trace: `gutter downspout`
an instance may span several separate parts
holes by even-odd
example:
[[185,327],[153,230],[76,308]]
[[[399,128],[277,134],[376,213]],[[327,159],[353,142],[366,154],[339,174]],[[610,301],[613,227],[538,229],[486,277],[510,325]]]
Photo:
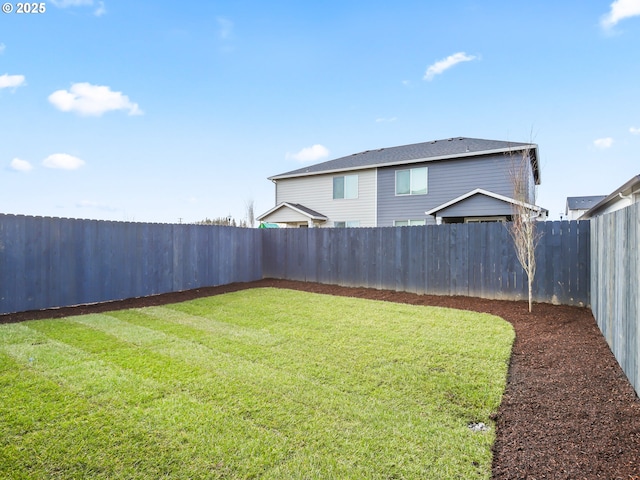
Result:
[[631,195],[623,195],[622,192],[619,192],[618,194],[621,199],[625,199],[630,201],[632,204],[633,196]]
[[274,193],[274,205],[277,205],[277,181],[272,179],[271,180],[272,182],[275,186]]

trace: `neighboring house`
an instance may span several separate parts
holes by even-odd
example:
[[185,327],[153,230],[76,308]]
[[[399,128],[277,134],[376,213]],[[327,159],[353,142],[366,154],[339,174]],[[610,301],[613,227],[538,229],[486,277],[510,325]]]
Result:
[[525,205],[530,209],[532,216],[545,216],[548,212],[534,204],[536,186],[540,184],[538,148],[535,144],[465,138],[452,138],[409,145],[367,151],[313,165],[270,177],[276,188],[276,203],[274,207],[257,218],[261,221],[292,227],[352,227],[399,226],[482,221],[505,221],[511,218],[514,204],[518,203],[514,198],[514,188],[510,173],[515,165],[525,164],[527,180]]
[[636,175],[609,195],[605,197],[579,217],[580,220],[586,220],[603,214],[612,212],[626,207],[636,203],[640,202],[640,175]]
[[588,210],[601,201],[607,196],[603,195],[598,195],[596,196],[567,197],[565,214],[566,220],[576,220]]

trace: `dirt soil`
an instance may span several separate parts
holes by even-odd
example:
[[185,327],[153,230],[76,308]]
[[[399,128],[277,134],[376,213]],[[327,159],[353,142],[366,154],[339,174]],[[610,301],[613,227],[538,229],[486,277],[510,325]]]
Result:
[[15,322],[29,319],[58,317],[86,313],[163,304],[257,287],[273,287],[421,305],[441,306],[489,313],[502,317],[514,326],[516,334],[509,371],[507,388],[495,419],[497,424],[493,463],[493,479],[575,479],[640,480],[640,401],[623,373],[598,329],[589,309],[536,303],[533,314],[528,313],[526,303],[462,297],[431,296],[363,288],[352,288],[312,283],[276,280],[262,280],[256,282],[235,284],[100,304],[6,315],[0,315],[0,323]]

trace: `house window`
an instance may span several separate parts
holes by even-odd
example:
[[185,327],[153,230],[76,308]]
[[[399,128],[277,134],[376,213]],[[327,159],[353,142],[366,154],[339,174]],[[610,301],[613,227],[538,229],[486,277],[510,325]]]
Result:
[[356,220],[351,220],[353,221],[338,221],[334,222],[334,227],[337,228],[356,228],[360,226],[360,221]]
[[412,220],[395,220],[394,222],[394,226],[398,227],[403,226],[422,226],[426,225],[426,220],[424,219],[416,219]]
[[396,170],[396,195],[422,195],[427,194],[427,167],[418,167],[420,168],[415,168],[403,170]]
[[358,198],[358,175],[347,175],[341,176],[333,177],[333,199],[353,199]]
[[495,222],[504,222],[508,221],[506,216],[487,216],[485,217],[465,217],[464,219],[464,223],[474,223]]

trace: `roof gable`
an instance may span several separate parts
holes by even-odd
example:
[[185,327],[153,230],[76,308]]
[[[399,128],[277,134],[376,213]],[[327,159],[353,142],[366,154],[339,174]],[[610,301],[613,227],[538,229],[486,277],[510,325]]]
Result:
[[523,150],[528,148],[532,150],[532,165],[536,182],[540,184],[540,176],[538,162],[537,145],[529,143],[511,142],[460,137],[448,139],[370,150],[312,165],[270,177],[271,180],[295,177],[387,166],[474,156],[496,153],[506,153]]
[[477,188],[469,192],[442,204],[426,212],[427,215],[434,215],[456,204],[463,202],[471,197],[475,195],[482,195],[513,205],[518,205],[523,206],[532,211],[539,213],[545,210],[541,207],[531,204],[519,201],[512,198],[482,189]]
[[257,218],[260,221],[272,215],[278,211],[282,209],[287,209],[292,211],[299,215],[300,215],[300,220],[303,218],[307,218],[316,221],[326,221],[327,217],[318,212],[315,211],[300,204],[296,204],[287,202],[284,202],[277,205]]

